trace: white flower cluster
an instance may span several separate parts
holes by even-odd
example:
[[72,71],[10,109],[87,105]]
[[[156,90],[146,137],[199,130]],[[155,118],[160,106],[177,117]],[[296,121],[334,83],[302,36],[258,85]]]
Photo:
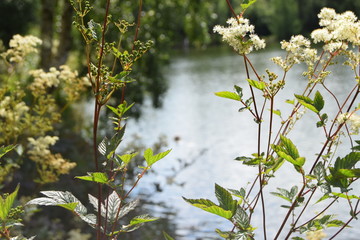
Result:
[[4,58],[9,60],[9,62],[13,62],[18,63],[23,61],[26,55],[37,52],[37,48],[36,47],[41,44],[42,44],[42,41],[38,38],[34,36],[28,35],[30,36],[22,36],[17,34],[13,36],[9,43],[10,49],[6,50],[8,51],[2,54]]
[[338,115],[337,121],[340,125],[341,124],[345,122],[349,124],[350,126],[351,135],[352,134],[359,134],[360,130],[360,116],[356,114],[345,113]]
[[354,13],[350,11],[347,11],[341,14],[337,14],[334,9],[328,8],[323,8],[318,15],[320,20],[319,25],[324,28],[314,30],[311,35],[311,36],[315,43],[320,42],[325,42],[324,50],[331,52],[335,52],[339,50],[347,50],[349,42],[355,46],[360,46],[360,23]]
[[323,231],[321,228],[320,230],[318,230],[306,232],[306,239],[309,240],[321,240],[327,236]]
[[64,90],[66,94],[69,101],[74,101],[78,99],[81,95],[81,93],[85,91],[87,87],[90,87],[91,85],[90,81],[88,77],[82,77],[80,78],[77,71],[72,71],[69,66],[65,65],[61,65],[63,66],[60,66],[60,70],[59,79],[65,83]]
[[29,89],[35,94],[43,94],[46,89],[52,87],[58,87],[62,82],[64,85],[64,90],[66,94],[69,101],[73,101],[78,99],[83,91],[89,86],[91,86],[90,80],[86,77],[79,78],[77,71],[72,71],[69,66],[65,65],[59,66],[59,70],[53,67],[49,69],[49,72],[45,72],[44,70],[40,69],[30,71],[29,74],[34,77],[34,81],[30,84]]
[[285,60],[280,57],[275,57],[271,59],[274,63],[278,65],[286,71],[288,71],[294,64],[298,64],[304,61],[308,66],[312,66],[318,58],[317,54],[317,50],[310,48],[311,43],[308,39],[301,35],[291,37],[290,41],[284,41],[286,40],[281,41],[281,48],[288,52]]
[[43,157],[51,154],[50,149],[49,151],[49,146],[53,145],[57,142],[59,138],[56,136],[47,136],[43,137],[40,137],[36,139],[32,138],[33,137],[28,138],[29,146],[30,144],[30,150],[28,150],[28,154],[31,155],[32,159],[35,160],[35,158],[39,159],[43,158]]
[[231,18],[227,20],[228,27],[224,27],[217,24],[213,29],[215,33],[222,35],[222,40],[228,43],[236,51],[240,54],[248,54],[254,50],[254,49],[258,50],[266,47],[265,40],[259,38],[254,32],[254,26],[250,24],[248,19],[241,17],[236,18]]
[[27,112],[29,111],[29,107],[23,102],[20,102],[14,103],[10,96],[6,96],[3,100],[0,101],[0,117],[11,121],[18,122],[23,115]]
[[43,69],[32,70],[28,73],[34,77],[33,83],[28,87],[33,91],[45,90],[47,88],[53,87],[57,87],[59,85],[60,81],[58,77],[59,77],[60,73],[56,68],[52,67],[49,70],[49,72],[45,72]]

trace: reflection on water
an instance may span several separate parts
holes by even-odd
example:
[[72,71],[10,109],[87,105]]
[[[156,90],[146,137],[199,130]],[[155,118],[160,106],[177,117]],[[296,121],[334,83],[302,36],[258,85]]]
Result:
[[[209,198],[215,201],[214,188],[215,183],[227,188],[233,188],[248,187],[256,173],[256,169],[243,166],[238,162],[232,160],[238,156],[248,156],[256,151],[256,126],[249,114],[237,112],[239,105],[235,102],[214,96],[215,91],[231,90],[234,83],[245,88],[245,74],[241,57],[237,56],[233,53],[219,49],[215,49],[204,53],[191,53],[181,55],[175,58],[166,72],[169,82],[169,89],[165,95],[163,108],[159,109],[152,108],[150,104],[143,106],[143,114],[138,122],[132,121],[128,124],[127,135],[136,134],[142,137],[142,141],[149,146],[156,141],[159,135],[167,136],[169,148],[174,149],[166,158],[155,165],[156,173],[144,178],[138,190],[138,194],[142,193],[151,194],[151,201],[165,204],[166,208],[154,205],[148,206],[155,211],[154,216],[167,217],[177,225],[176,235],[178,240],[205,239],[219,239],[213,229],[231,230],[231,226],[219,217],[204,212],[185,203],[181,197],[194,198]],[[320,129],[315,128],[316,119],[313,114],[307,113],[295,128],[290,137],[298,147],[301,154],[311,161],[325,140]],[[284,117],[290,110],[290,105],[283,102],[287,99],[294,99],[293,92],[300,94],[306,83],[301,74],[304,69],[297,67],[287,77],[288,81],[284,90],[279,96],[275,109],[282,109]],[[277,207],[286,202],[271,196],[266,204],[268,220],[268,231],[272,237],[278,228],[285,210]],[[334,69],[334,76],[327,86],[344,100],[343,89],[351,89],[354,83],[352,76],[340,69]],[[302,181],[293,168],[285,163],[280,173],[288,177],[276,178],[272,180],[278,186],[289,189],[294,184]],[[269,67],[272,71],[279,71],[269,60],[272,56],[280,55],[279,51],[274,50],[255,54],[250,57],[257,69],[264,70]],[[355,229],[356,221],[352,223],[354,229],[345,234],[341,235],[342,239],[356,239],[356,235],[360,234],[360,229]],[[327,99],[326,105],[329,116],[335,103],[332,99]],[[259,214],[254,214],[254,225],[260,226],[261,219]],[[266,188],[266,194],[276,190],[274,184]],[[161,183],[153,188],[145,187],[149,184],[154,187],[154,182]],[[316,207],[311,209],[310,215],[316,211]],[[167,215],[169,207],[172,214]],[[340,154],[345,151],[339,148]]]

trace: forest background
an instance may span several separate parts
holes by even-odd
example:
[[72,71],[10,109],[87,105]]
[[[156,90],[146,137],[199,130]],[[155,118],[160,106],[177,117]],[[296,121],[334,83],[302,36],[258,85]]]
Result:
[[[144,99],[145,94],[151,94],[154,106],[161,107],[161,96],[166,90],[166,80],[162,74],[161,67],[170,62],[172,54],[176,51],[196,49],[206,49],[220,44],[220,37],[212,35],[213,26],[224,22],[232,15],[225,1],[163,0],[148,0],[144,2],[139,39],[154,41],[154,47],[141,60],[135,67],[138,81],[130,86],[127,95],[129,102],[141,103]],[[57,67],[66,64],[79,71],[80,76],[87,72],[83,55],[84,47],[80,33],[72,26],[74,12],[68,0],[1,0],[0,5],[0,38],[3,44],[2,49],[8,48],[10,39],[16,34],[26,35],[30,34],[38,37],[43,40],[38,61],[39,67],[47,71],[52,67]],[[360,10],[360,2],[351,0],[338,1],[334,0],[259,0],[247,13],[247,17],[256,27],[256,32],[274,43],[283,39],[289,39],[292,35],[301,33],[308,36],[313,29],[318,28],[318,14],[321,8],[326,7],[334,8],[338,12],[350,10],[359,16]],[[87,138],[90,131],[81,127],[81,120],[77,119],[73,109],[69,108],[62,115],[62,121],[55,128],[61,140],[54,148],[66,158],[77,163],[77,167],[73,169],[69,175],[59,177],[59,182],[47,183],[41,190],[54,189],[67,184],[71,189],[71,183],[76,174],[83,173],[83,169],[89,169],[87,159],[91,158],[82,149],[90,148]],[[24,235],[38,235],[40,239],[56,239],[48,237],[56,235],[62,240],[71,230],[78,229],[85,233],[90,231],[85,225],[76,220],[68,221],[68,225],[58,220],[71,217],[65,211],[50,209],[45,215],[43,211],[29,222],[25,222]],[[23,166],[14,169],[0,187],[2,192],[9,192],[19,181],[21,185],[20,196],[32,196],[39,192],[39,185],[33,182],[34,177],[31,166]],[[114,19],[125,19],[130,22],[136,22],[138,6],[137,1],[130,1],[112,0],[112,13]],[[105,0],[93,1],[94,9],[89,17],[100,22],[104,12]],[[156,224],[144,230],[149,232],[150,239],[160,238],[161,233],[156,233]],[[172,234],[177,226],[171,226],[166,221],[161,223],[162,229]],[[138,106],[133,109],[132,115],[137,116],[141,114]],[[77,193],[88,192],[84,183],[84,189],[75,188]],[[108,38],[115,40],[117,35],[112,36],[110,28]],[[233,6],[240,6],[240,1],[231,1]],[[126,41],[131,44],[131,37]],[[136,239],[136,235],[128,237]],[[142,239],[148,239],[142,235]]]

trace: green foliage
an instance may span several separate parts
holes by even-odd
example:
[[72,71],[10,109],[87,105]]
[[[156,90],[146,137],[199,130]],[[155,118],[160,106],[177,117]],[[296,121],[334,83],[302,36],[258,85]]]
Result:
[[[313,100],[308,97],[300,95],[296,95],[295,93],[295,96],[299,102],[301,104],[305,107],[314,112],[318,114],[323,108],[324,106],[324,100],[322,96],[318,90],[315,94],[314,100]],[[328,117],[323,117],[326,118]]]
[[159,153],[155,155],[153,153],[152,149],[148,148],[149,149],[146,149],[144,153],[144,157],[149,168],[150,167],[153,165],[153,164],[162,159],[167,155],[170,153],[171,149],[168,150],[164,152]]
[[325,177],[327,181],[331,186],[338,187],[344,192],[347,192],[348,190],[349,185],[353,182],[353,178],[358,178],[360,175],[360,169],[356,168],[354,168],[356,163],[359,162],[360,158],[360,153],[358,152],[351,152],[343,158],[338,157],[335,162],[334,167],[329,167],[330,173]]
[[237,207],[237,201],[233,199],[231,193],[227,190],[216,184],[215,185],[215,194],[219,202],[219,206],[211,201],[212,200],[206,199],[188,199],[183,197],[184,200],[192,205],[201,209],[227,219],[230,220],[234,215],[236,211]]
[[89,181],[104,184],[110,183],[106,173],[100,172],[94,172],[92,173],[88,173],[88,175],[86,176],[77,176],[76,178],[87,181]]
[[303,173],[303,171],[302,166],[303,166],[305,162],[305,158],[304,157],[300,157],[299,153],[296,147],[292,142],[291,140],[281,135],[280,137],[281,141],[281,145],[272,145],[273,150],[275,151],[280,158],[284,159],[292,164],[299,173]]

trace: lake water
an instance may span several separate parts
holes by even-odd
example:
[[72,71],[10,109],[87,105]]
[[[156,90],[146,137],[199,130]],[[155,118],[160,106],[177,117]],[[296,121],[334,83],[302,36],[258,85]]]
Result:
[[[244,87],[245,96],[249,96],[245,83],[246,78],[242,58],[227,50],[221,49],[212,49],[205,52],[194,52],[179,54],[165,70],[169,83],[169,88],[164,97],[163,107],[155,110],[148,101],[142,108],[142,117],[137,121],[131,119],[127,125],[126,137],[136,134],[145,145],[150,146],[161,136],[166,136],[168,147],[173,151],[164,159],[154,165],[155,172],[143,177],[137,193],[151,194],[151,201],[166,204],[166,208],[159,205],[150,207],[156,211],[152,215],[167,217],[177,225],[176,239],[181,240],[210,239],[220,239],[214,231],[216,227],[226,231],[233,227],[221,218],[191,206],[181,198],[208,198],[217,202],[213,192],[215,183],[227,188],[239,189],[243,187],[249,189],[249,182],[252,182],[257,170],[243,165],[233,159],[239,156],[249,156],[256,151],[256,132],[257,126],[247,112],[238,113],[240,106],[234,101],[216,97],[213,92],[228,90],[232,92],[234,84]],[[277,190],[276,186],[289,189],[295,184],[301,182],[301,178],[290,164],[286,163],[279,172],[283,177],[272,179],[264,193],[269,197],[266,203],[267,227],[269,239],[273,238],[284,216],[286,210],[278,206],[287,202],[267,193]],[[315,114],[308,111],[289,136],[298,147],[301,155],[306,156],[309,162],[316,158],[315,153],[319,151],[325,139],[321,129],[316,128],[315,124],[317,120]],[[275,109],[282,109],[285,117],[291,106],[283,102],[287,99],[294,99],[293,92],[300,94],[306,83],[301,74],[304,69],[297,67],[289,73],[286,86],[275,105]],[[354,86],[354,79],[350,73],[342,69],[333,69],[334,75],[326,85],[341,99],[345,99],[344,91]],[[281,55],[277,49],[250,55],[250,57],[257,69],[263,70],[268,68],[274,71],[280,71],[269,60],[272,56]],[[360,221],[352,221],[353,228],[341,234],[338,239],[359,239],[360,229]],[[256,239],[262,239],[260,211],[253,216],[254,226],[258,227]],[[335,102],[328,98],[326,105],[328,115],[335,111]],[[338,149],[340,155],[349,148],[348,140],[344,138],[345,148]],[[348,210],[338,217],[344,220],[348,218]],[[151,187],[153,182],[159,183],[158,192]],[[310,208],[310,213],[315,213],[321,205]],[[176,214],[169,216],[165,214],[169,209]],[[337,207],[333,212],[338,213],[341,208]],[[358,186],[354,194],[359,195]],[[346,207],[342,200],[340,205]]]

